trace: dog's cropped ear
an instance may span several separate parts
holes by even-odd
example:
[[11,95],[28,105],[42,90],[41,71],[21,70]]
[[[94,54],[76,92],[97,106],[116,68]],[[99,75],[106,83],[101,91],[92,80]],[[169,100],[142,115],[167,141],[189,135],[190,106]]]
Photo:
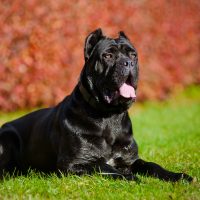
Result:
[[128,40],[129,40],[129,39],[122,30],[121,32],[120,30],[119,35],[120,38],[124,38]]
[[99,28],[88,35],[85,41],[84,54],[85,60],[86,62],[89,58],[91,54],[93,49],[98,42],[99,40],[103,38],[103,34],[101,29]]

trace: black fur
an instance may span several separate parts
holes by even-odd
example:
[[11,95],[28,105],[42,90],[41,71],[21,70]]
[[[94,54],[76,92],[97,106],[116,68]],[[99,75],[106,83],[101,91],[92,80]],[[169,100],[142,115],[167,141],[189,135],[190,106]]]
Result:
[[174,173],[166,170],[154,163],[146,162],[139,158],[137,145],[133,137],[132,125],[127,110],[134,101],[134,98],[125,98],[119,94],[119,88],[125,83],[129,84],[136,91],[137,87],[139,66],[138,65],[137,51],[123,32],[119,32],[119,38],[114,39],[104,36],[100,28],[89,35],[86,39],[84,51],[85,59],[85,64],[81,73],[80,81],[71,94],[55,107],[43,109],[33,112],[13,121],[4,124],[0,130],[0,172],[2,175],[3,170],[11,171],[15,168],[25,171],[30,167],[39,170],[47,172],[56,171],[61,171],[65,173],[84,174],[91,174],[94,172],[99,172],[105,175],[115,178],[124,178],[128,180],[136,180],[135,174],[140,174],[152,176],[168,181],[177,181],[182,178],[191,181],[191,177],[185,174],[179,173]]

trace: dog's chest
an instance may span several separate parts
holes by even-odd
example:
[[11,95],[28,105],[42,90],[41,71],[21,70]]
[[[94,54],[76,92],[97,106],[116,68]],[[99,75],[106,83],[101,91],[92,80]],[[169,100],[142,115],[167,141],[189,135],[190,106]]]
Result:
[[108,159],[112,156],[112,152],[113,146],[115,143],[117,139],[122,132],[122,128],[120,124],[119,120],[102,120],[104,121],[94,123],[93,125],[93,129],[89,130],[87,134],[83,134],[81,138],[81,147],[82,153],[87,154],[86,157],[94,158],[95,159],[102,158]]
[[105,143],[109,146],[112,146],[115,142],[117,135],[117,133],[116,133],[111,129],[107,126],[102,132],[102,138]]
[[102,125],[102,137],[109,146],[113,146],[117,139],[122,133],[123,132],[122,128],[123,130],[122,123],[122,117],[120,116],[116,117],[113,117],[107,120],[105,120],[105,121]]

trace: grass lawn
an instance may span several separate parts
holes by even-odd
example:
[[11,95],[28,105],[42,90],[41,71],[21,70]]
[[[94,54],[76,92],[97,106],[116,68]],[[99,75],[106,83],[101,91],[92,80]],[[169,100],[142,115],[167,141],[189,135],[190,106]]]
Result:
[[[200,88],[196,87],[192,87],[179,95],[173,96],[169,101],[161,103],[154,103],[150,102],[140,105],[133,106],[130,111],[130,115],[134,125],[134,131],[139,147],[140,156],[146,160],[154,161],[173,171],[184,172],[189,174],[197,179],[193,183],[189,184],[182,181],[175,184],[161,181],[156,179],[144,177],[140,177],[141,183],[130,182],[122,180],[116,180],[109,179],[96,175],[91,177],[87,176],[82,177],[72,176],[59,178],[55,175],[44,175],[31,171],[28,176],[10,177],[6,177],[0,184],[0,200],[9,199],[91,199],[103,199],[107,200],[128,199],[140,199],[144,200],[155,199],[200,199],[200,186],[199,182],[200,178]],[[0,124],[24,114],[26,112],[17,112],[6,114],[0,113]]]

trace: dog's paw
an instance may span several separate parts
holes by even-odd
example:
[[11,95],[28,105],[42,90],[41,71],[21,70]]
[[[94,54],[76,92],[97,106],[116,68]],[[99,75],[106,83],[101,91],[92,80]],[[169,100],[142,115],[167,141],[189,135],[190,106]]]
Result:
[[184,173],[180,173],[180,179],[183,180],[190,182],[192,182],[194,179],[190,176]]
[[171,174],[166,174],[168,175],[161,178],[165,181],[173,182],[177,182],[183,180],[183,181],[192,182],[193,180],[194,179],[190,176],[184,173],[169,173]]
[[168,179],[166,179],[167,181],[176,182],[183,180],[183,181],[192,182],[193,180],[194,179],[190,176],[184,173],[174,173],[173,176],[168,177]]

